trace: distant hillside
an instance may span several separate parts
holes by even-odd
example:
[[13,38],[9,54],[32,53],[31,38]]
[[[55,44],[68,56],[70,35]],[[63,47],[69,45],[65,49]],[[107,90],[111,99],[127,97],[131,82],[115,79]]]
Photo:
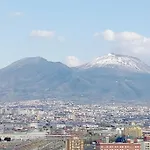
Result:
[[142,62],[142,61],[134,57],[121,55],[110,54],[105,56],[96,58],[91,62],[85,64],[76,68],[70,68],[63,64],[59,62],[50,62],[43,58],[39,57],[35,57],[27,58],[17,61],[6,67],[0,70],[0,99],[5,101],[35,99],[52,98],[90,101],[113,100],[150,100],[150,91],[149,93],[150,85],[150,67]]

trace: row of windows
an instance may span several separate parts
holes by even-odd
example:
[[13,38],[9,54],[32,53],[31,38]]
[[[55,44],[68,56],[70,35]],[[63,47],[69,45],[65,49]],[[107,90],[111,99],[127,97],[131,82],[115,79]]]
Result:
[[[123,149],[118,148],[120,149],[110,149],[112,148],[106,149],[108,148],[104,149],[106,148],[102,149],[101,147],[101,150],[125,150]],[[130,149],[125,149],[128,150]]]
[[[101,146],[101,148],[105,148],[103,147],[108,148],[129,148],[131,146]],[[133,146],[136,148],[140,148],[140,146]]]
[[135,148],[140,148],[140,146],[135,146]]
[[[128,148],[126,149],[119,149],[121,148],[117,149],[113,149],[109,148],[110,149],[105,148],[107,149],[103,148],[105,149],[101,148],[101,150],[130,150]],[[136,150],[140,150],[138,149],[133,149]]]
[[69,147],[70,150],[80,149],[79,150],[83,149],[83,147],[82,147]]
[[[107,148],[129,148],[129,146],[105,146]],[[105,147],[103,146],[101,146],[101,148]]]

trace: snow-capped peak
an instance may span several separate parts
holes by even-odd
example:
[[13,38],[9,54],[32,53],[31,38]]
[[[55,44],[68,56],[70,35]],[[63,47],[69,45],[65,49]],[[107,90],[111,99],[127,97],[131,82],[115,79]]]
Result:
[[83,69],[94,68],[106,67],[109,68],[114,68],[118,67],[116,68],[126,69],[134,71],[142,72],[146,72],[150,73],[150,67],[144,63],[139,59],[135,57],[125,55],[121,55],[110,53],[109,54],[101,57],[98,57],[91,62],[85,64],[79,67]]

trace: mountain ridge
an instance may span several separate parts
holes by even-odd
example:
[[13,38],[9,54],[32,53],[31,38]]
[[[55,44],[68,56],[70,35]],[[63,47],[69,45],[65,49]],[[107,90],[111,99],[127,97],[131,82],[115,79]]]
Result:
[[143,62],[139,59],[138,58],[126,55],[112,54],[110,53],[107,55],[95,58],[94,60],[88,63],[82,64],[84,65],[79,66],[79,68],[84,69],[95,68],[106,67],[113,68],[117,68],[124,69],[137,72],[137,71],[140,72],[150,73],[150,66],[149,66]]
[[[148,90],[150,87],[150,75],[148,69],[150,67],[138,59],[131,57],[133,59],[138,61],[138,67],[140,66],[141,71],[135,71],[130,68],[130,69],[122,67],[114,68],[107,65],[104,68],[103,66],[93,67],[93,66],[85,69],[80,66],[76,68],[71,68],[64,64],[60,62],[52,62],[40,57],[29,57],[15,62],[4,68],[0,70],[0,101],[22,100],[37,99],[49,98],[75,100],[81,100],[86,102],[90,102],[92,100],[98,101],[107,100],[120,100],[118,101],[127,100],[149,100],[150,96],[150,92]],[[113,57],[126,57],[130,58],[127,56],[111,54],[107,55],[106,54],[106,58]]]

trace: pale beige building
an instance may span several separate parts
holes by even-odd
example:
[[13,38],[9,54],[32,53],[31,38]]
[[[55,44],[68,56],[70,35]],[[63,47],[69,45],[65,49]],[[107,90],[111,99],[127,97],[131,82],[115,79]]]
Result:
[[66,150],[84,150],[84,143],[83,139],[81,139],[77,137],[73,137],[69,139],[67,139],[66,144]]
[[132,126],[130,127],[125,127],[123,133],[124,135],[133,137],[134,138],[138,138],[142,137],[142,129],[140,127],[136,126]]

